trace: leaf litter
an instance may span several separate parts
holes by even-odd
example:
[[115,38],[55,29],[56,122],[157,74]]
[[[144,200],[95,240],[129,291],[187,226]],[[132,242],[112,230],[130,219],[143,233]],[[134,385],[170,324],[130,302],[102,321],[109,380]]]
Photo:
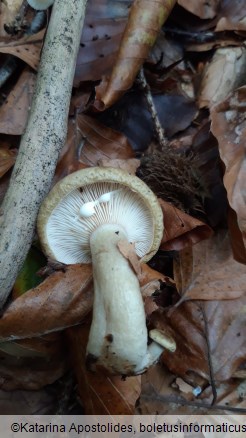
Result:
[[[160,249],[155,257],[161,273],[139,263],[133,248],[121,247],[121,251],[138,274],[145,306],[148,328],[159,328],[175,339],[177,350],[173,353],[165,351],[159,364],[153,367],[142,377],[132,377],[123,382],[119,376],[93,376],[86,370],[84,361],[93,297],[92,269],[90,265],[60,266],[50,262],[42,272],[48,278],[37,280],[36,271],[39,267],[26,262],[25,273],[16,283],[11,300],[3,311],[0,323],[1,388],[10,392],[0,393],[0,407],[5,406],[5,413],[33,412],[25,401],[30,389],[34,390],[39,404],[38,412],[46,412],[42,400],[49,400],[51,413],[55,411],[52,399],[43,387],[59,381],[70,368],[77,377],[79,395],[85,412],[98,414],[173,413],[192,414],[195,405],[204,413],[245,409],[245,398],[241,397],[246,361],[245,330],[245,159],[244,146],[245,54],[245,12],[240,1],[232,2],[217,0],[212,2],[181,0],[177,2],[159,1],[153,9],[146,1],[117,2],[93,0],[89,3],[77,61],[68,127],[67,140],[61,153],[53,183],[71,172],[89,166],[119,167],[139,175],[140,162],[146,155],[165,154],[168,161],[172,154],[158,143],[155,116],[159,119],[170,147],[182,158],[182,166],[177,165],[177,175],[191,153],[203,187],[192,189],[195,197],[199,197],[202,209],[184,207],[174,190],[171,196],[166,196],[166,189],[157,195],[164,214],[165,230]],[[28,37],[19,29],[16,35],[6,33],[4,26],[10,16],[4,4],[0,17],[0,79],[7,56],[15,56],[23,63],[2,86],[0,128],[0,194],[3,199],[18,150],[18,141],[12,142],[11,136],[18,138],[23,133],[32,96],[45,30]],[[148,94],[139,86],[138,71],[144,62],[145,73],[158,115],[151,114],[147,105]],[[64,338],[69,345],[69,354],[73,364],[68,363],[64,347]],[[139,32],[143,9],[148,18]],[[164,14],[161,24],[155,20],[161,10]],[[163,254],[168,261],[167,265],[161,263]],[[25,20],[32,20],[29,12]]]

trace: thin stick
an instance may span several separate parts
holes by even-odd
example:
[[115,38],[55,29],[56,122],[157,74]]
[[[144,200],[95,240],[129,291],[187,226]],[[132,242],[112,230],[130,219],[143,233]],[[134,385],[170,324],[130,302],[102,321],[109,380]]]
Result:
[[246,414],[246,410],[245,408],[241,408],[233,407],[225,405],[212,405],[202,402],[196,402],[184,400],[177,396],[178,397],[168,396],[170,397],[161,396],[156,393],[155,393],[148,395],[144,395],[146,394],[141,395],[141,400],[158,401],[162,403],[170,403],[183,406],[189,406],[199,408],[205,408],[208,410],[224,410],[234,412],[240,414],[238,413]]
[[68,113],[76,61],[84,19],[87,0],[55,0],[47,33],[40,64],[35,93],[25,133],[22,138],[18,156],[11,178],[10,185],[1,208],[0,219],[0,308],[3,306],[11,290],[17,275],[24,261],[31,244],[35,227],[36,218],[41,202],[49,190],[55,170],[59,154],[66,138]]
[[160,122],[155,106],[151,92],[150,86],[148,84],[145,77],[143,68],[141,68],[139,72],[138,78],[138,82],[144,92],[148,109],[151,115],[154,125],[154,129],[157,140],[161,147],[164,149],[167,147],[169,142],[165,136],[165,133],[163,128]]
[[205,339],[207,346],[207,353],[208,363],[210,378],[210,382],[212,390],[213,398],[211,405],[215,404],[217,400],[217,392],[215,380],[214,376],[214,372],[212,358],[210,342],[209,337],[209,326],[206,313],[204,307],[203,303],[201,303],[200,307],[203,317],[204,321],[205,335]]

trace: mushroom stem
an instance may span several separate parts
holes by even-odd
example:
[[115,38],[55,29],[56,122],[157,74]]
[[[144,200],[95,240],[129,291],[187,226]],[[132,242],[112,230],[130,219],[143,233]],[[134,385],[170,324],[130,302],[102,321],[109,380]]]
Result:
[[90,240],[94,278],[94,295],[93,318],[87,348],[87,364],[91,370],[98,364],[111,373],[128,375],[141,373],[149,366],[158,360],[163,348],[159,346],[153,349],[153,345],[148,348],[147,344],[148,338],[144,308],[138,280],[127,260],[118,249],[117,242],[128,239],[125,230],[121,226],[114,224],[103,224],[92,233]]

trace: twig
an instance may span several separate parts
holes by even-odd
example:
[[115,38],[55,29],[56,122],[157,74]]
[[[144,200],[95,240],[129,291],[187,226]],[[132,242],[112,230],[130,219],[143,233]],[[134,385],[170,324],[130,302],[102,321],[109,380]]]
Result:
[[207,318],[203,303],[201,303],[200,308],[201,311],[203,316],[204,321],[205,335],[205,339],[207,347],[207,354],[209,371],[211,388],[212,388],[213,399],[211,405],[215,405],[217,398],[217,392],[215,380],[213,367],[211,350],[209,336],[209,327]]
[[60,151],[66,139],[67,121],[74,73],[87,0],[56,0],[54,4],[44,46],[39,69],[35,92],[26,129],[22,138],[18,156],[12,175],[9,188],[6,195],[1,209],[0,224],[0,308],[3,306],[11,290],[17,275],[24,261],[31,244],[35,227],[36,218],[41,202],[49,190],[52,181]]
[[156,137],[158,141],[158,142],[163,149],[167,147],[168,145],[168,141],[166,137],[165,138],[165,133],[163,128],[160,122],[155,106],[152,96],[150,87],[147,82],[145,77],[143,68],[141,68],[138,75],[138,82],[144,92],[149,112],[150,112],[154,125],[154,129]]
[[167,397],[161,396],[156,393],[148,395],[142,394],[141,396],[141,400],[158,401],[162,403],[170,403],[183,406],[190,406],[198,408],[205,408],[209,410],[223,410],[234,412],[239,414],[241,413],[246,414],[246,409],[242,408],[238,408],[225,405],[212,405],[202,402],[198,402],[188,401],[181,398],[177,396],[174,397],[172,396]]

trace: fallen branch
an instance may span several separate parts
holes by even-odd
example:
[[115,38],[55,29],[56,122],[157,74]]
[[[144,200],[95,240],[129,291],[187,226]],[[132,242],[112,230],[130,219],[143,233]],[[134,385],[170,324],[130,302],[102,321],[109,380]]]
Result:
[[87,0],[55,0],[43,50],[38,74],[35,93],[32,104],[26,129],[22,138],[17,160],[12,175],[9,188],[2,205],[0,213],[0,308],[3,306],[11,290],[17,275],[24,261],[32,241],[36,218],[41,202],[49,190],[60,151],[66,138],[68,113],[75,67],[85,13],[86,4]]

